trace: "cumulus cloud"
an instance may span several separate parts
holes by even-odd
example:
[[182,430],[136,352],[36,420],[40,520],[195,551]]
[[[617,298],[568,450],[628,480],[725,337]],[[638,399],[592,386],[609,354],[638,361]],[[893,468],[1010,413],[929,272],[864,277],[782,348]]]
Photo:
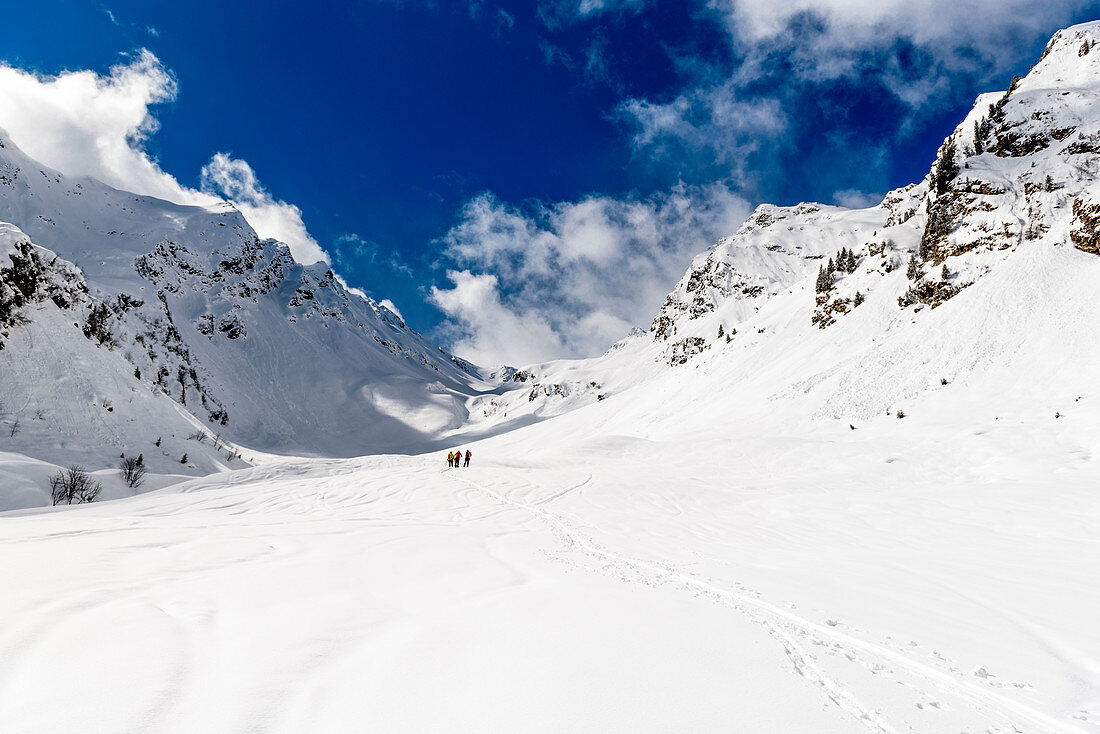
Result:
[[159,127],[151,108],[176,99],[177,80],[150,51],[140,50],[125,63],[113,66],[105,76],[87,70],[67,71],[55,76],[42,75],[0,64],[0,128],[29,156],[68,175],[91,176],[120,189],[188,205],[215,203],[223,197],[237,206],[260,236],[276,238],[289,244],[296,259],[307,264],[328,258],[307,231],[298,208],[275,199],[260,184],[248,164],[218,153],[203,170],[203,186],[200,191],[181,185],[174,177],[162,170],[144,146]]
[[469,270],[448,271],[447,275],[454,287],[447,289],[432,288],[432,301],[447,314],[453,325],[452,329],[462,337],[451,346],[454,350],[477,363],[493,365],[510,361],[516,364],[528,364],[561,355],[567,351],[562,336],[533,309],[519,310],[502,303],[499,278],[492,274],[473,274]]
[[302,218],[301,210],[295,205],[274,199],[260,183],[251,167],[246,161],[235,159],[224,153],[216,153],[201,171],[201,185],[203,192],[220,196],[229,200],[241,211],[258,234],[265,237],[276,237],[287,244],[296,260],[305,264],[328,260],[326,253],[308,232]]
[[432,287],[430,298],[448,317],[441,330],[455,351],[482,364],[523,364],[566,356],[578,357],[599,354],[638,324],[646,324],[694,255],[735,230],[749,212],[749,204],[722,184],[701,187],[677,186],[671,191],[644,198],[587,197],[574,202],[538,203],[522,208],[505,204],[485,193],[466,203],[459,221],[443,239],[444,254],[457,266],[447,272],[450,287]]
[[105,77],[90,71],[67,72],[51,77],[38,75],[9,66],[0,66],[0,126],[23,151],[40,162],[69,174],[93,176],[111,185],[186,204],[210,202],[211,198],[184,188],[172,177],[161,170],[143,150],[143,143],[158,129],[157,120],[148,113],[151,106],[173,100],[177,90],[176,79],[149,51],[141,51],[127,63],[114,66]]

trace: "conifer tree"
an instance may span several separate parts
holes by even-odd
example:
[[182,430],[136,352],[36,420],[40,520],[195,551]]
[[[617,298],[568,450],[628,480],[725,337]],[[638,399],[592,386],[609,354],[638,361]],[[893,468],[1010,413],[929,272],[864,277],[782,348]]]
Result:
[[950,136],[944,144],[934,166],[933,175],[933,188],[937,194],[942,194],[947,191],[950,183],[958,175],[959,166],[956,160],[957,148],[954,138]]
[[920,280],[924,275],[922,270],[920,261],[914,253],[909,260],[906,275],[909,280]]

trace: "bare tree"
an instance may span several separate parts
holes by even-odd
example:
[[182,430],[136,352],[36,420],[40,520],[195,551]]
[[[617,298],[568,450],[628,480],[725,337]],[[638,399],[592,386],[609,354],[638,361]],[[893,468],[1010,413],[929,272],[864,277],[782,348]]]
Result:
[[84,468],[78,465],[73,465],[64,470],[60,470],[49,478],[53,505],[80,503],[87,503],[95,501],[102,488],[99,482],[92,479]]
[[138,458],[125,458],[120,461],[119,466],[120,473],[124,482],[128,487],[136,489],[143,483],[146,470],[143,460],[143,458],[140,454]]
[[10,431],[9,436],[14,437],[19,430],[20,426],[20,422],[18,419],[14,419],[10,426]]

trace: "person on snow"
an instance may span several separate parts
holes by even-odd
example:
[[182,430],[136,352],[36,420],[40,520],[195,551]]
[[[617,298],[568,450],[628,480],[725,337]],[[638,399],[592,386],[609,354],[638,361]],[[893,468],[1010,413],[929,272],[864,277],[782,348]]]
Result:
[[455,456],[453,452],[449,452],[447,459],[449,467],[453,467],[455,462]]
[[472,454],[470,450],[465,451],[465,461],[464,466],[468,468],[470,461]]
[[454,456],[454,465],[456,468],[461,466],[461,458],[462,454],[461,450],[456,450]]

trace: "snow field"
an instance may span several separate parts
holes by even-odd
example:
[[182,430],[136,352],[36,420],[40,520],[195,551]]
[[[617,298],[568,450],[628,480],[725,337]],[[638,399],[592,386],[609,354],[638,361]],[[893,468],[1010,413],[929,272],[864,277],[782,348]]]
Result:
[[[0,618],[19,621],[0,631],[0,718],[29,731],[68,731],[92,720],[103,731],[605,731],[971,731],[1086,732],[1098,730],[1100,639],[1090,612],[1100,601],[1092,580],[1100,570],[1091,523],[1098,507],[1091,472],[1063,472],[1056,483],[1042,485],[1045,467],[1023,455],[1015,481],[996,475],[983,482],[953,463],[938,440],[899,446],[895,436],[842,440],[739,438],[733,441],[560,440],[547,455],[511,455],[506,436],[474,446],[474,466],[448,471],[441,457],[290,461],[201,480],[131,499],[40,515],[3,516],[0,574],[6,587],[22,589],[0,601]],[[88,671],[64,706],[52,705],[59,670]],[[557,420],[524,430],[545,436]],[[730,460],[719,464],[702,460],[724,450]]]

